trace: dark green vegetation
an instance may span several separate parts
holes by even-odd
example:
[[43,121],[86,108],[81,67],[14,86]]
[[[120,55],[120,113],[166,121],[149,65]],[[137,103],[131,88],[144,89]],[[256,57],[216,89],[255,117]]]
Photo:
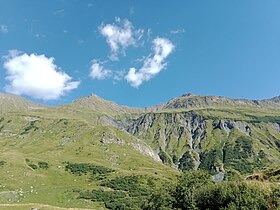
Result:
[[33,103],[14,95],[0,94],[0,203],[39,203],[63,207],[74,207],[96,209],[177,209],[205,209],[207,204],[212,209],[244,209],[250,205],[257,209],[276,209],[279,193],[270,183],[279,183],[280,147],[280,102],[276,99],[257,101],[230,99],[219,97],[186,95],[171,100],[163,105],[141,109],[125,107],[104,100],[94,95],[78,99],[71,104],[55,107],[46,107]]
[[149,196],[153,191],[155,186],[156,180],[145,176],[137,175],[138,176],[133,175],[129,176],[118,177],[101,182],[101,186],[106,187],[111,190],[106,190],[102,189],[96,190],[79,191],[79,198],[94,201],[104,202],[106,208],[113,209],[140,209],[144,203],[149,197]]
[[114,171],[114,170],[101,166],[93,165],[95,164],[83,163],[71,163],[67,162],[65,168],[65,170],[70,172],[73,174],[78,175],[80,176],[84,174],[84,175],[89,173],[92,175],[104,175]]
[[148,210],[186,209],[193,210],[201,209],[202,210],[217,210],[252,209],[268,210],[280,208],[280,187],[274,186],[268,183],[249,182],[241,181],[226,181],[216,184],[212,182],[208,173],[203,171],[193,171],[182,175],[178,180],[176,184],[160,189],[152,194],[147,202],[142,207],[143,209]]

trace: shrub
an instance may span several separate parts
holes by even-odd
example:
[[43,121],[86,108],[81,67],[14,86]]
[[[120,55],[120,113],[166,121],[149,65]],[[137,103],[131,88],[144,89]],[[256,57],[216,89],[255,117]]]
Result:
[[33,169],[35,170],[39,168],[38,167],[36,164],[32,163],[28,163],[28,167],[29,166]]
[[106,186],[116,190],[128,191],[130,196],[135,197],[140,196],[144,196],[149,195],[149,188],[148,183],[143,183],[141,182],[148,181],[143,178],[144,177],[138,176],[127,176],[123,177],[118,177],[116,178],[103,183],[101,184],[104,186]]
[[110,201],[118,198],[122,198],[126,197],[126,194],[124,192],[120,191],[107,191],[97,190],[93,190],[91,191],[86,191],[80,192],[79,198],[85,199],[89,199],[93,201],[100,201],[104,202],[110,200]]
[[0,161],[0,167],[5,165],[6,163],[6,161]]
[[67,162],[65,168],[65,170],[71,172],[71,173],[79,176],[89,174],[94,175],[98,175],[107,174],[114,171],[114,170],[101,166],[93,165],[95,164],[85,163],[71,163]]
[[49,166],[47,162],[45,162],[39,161],[38,164],[39,168],[44,169],[45,169],[45,170],[49,168]]
[[278,186],[274,187],[268,184],[253,182],[238,181],[232,182],[226,181],[216,184],[211,182],[209,174],[203,171],[194,171],[184,174],[180,177],[176,186],[172,186],[168,191],[164,188],[155,192],[150,196],[142,207],[145,210],[165,210],[169,209],[196,210],[234,210],[238,209],[247,210],[253,209],[260,210],[272,210],[280,209],[280,187]]
[[197,190],[196,195],[196,206],[200,209],[207,209],[211,210],[222,209],[263,209],[261,210],[269,209],[269,200],[270,196],[269,192],[255,185],[249,183],[241,182],[225,182],[215,185],[209,185],[201,188]]

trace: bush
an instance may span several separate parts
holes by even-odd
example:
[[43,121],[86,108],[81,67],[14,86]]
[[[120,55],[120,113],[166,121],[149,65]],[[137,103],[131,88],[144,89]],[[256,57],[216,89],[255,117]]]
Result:
[[107,191],[97,190],[93,190],[91,191],[86,191],[80,192],[79,198],[85,199],[89,199],[93,201],[100,201],[104,202],[110,200],[110,201],[118,198],[122,198],[126,197],[126,194],[124,192],[120,191]]
[[49,166],[47,162],[43,162],[42,161],[38,162],[38,164],[39,168],[44,169],[45,169],[45,170],[49,168]]
[[6,163],[6,161],[0,161],[0,167],[5,165]]
[[140,203],[142,202],[141,199],[135,198],[125,197],[127,198],[122,198],[114,200],[106,201],[105,202],[105,207],[109,209],[116,210],[140,210]]
[[107,174],[114,171],[114,170],[101,166],[93,165],[95,164],[85,163],[71,163],[67,162],[65,168],[65,170],[71,172],[72,174],[77,175],[79,176],[88,174],[95,175],[102,175]]
[[28,163],[28,167],[29,166],[33,169],[35,170],[39,168],[38,167],[37,165],[32,163]]
[[193,210],[234,210],[238,209],[247,210],[253,209],[258,210],[273,210],[280,209],[280,186],[273,187],[268,184],[253,182],[238,181],[232,182],[226,181],[216,184],[212,183],[210,179],[210,175],[203,171],[193,171],[182,175],[179,179],[178,183],[167,190],[164,188],[152,194],[142,208],[145,210],[157,210],[155,209],[164,210],[172,209]]
[[190,153],[191,152],[188,152],[184,153],[182,157],[179,159],[179,163],[178,168],[183,171],[187,171],[192,170],[195,168],[195,164],[194,159]]
[[[151,180],[149,182],[148,180],[150,179],[146,179],[140,176],[126,176],[124,177],[118,177],[116,178],[103,183],[102,185],[108,187],[113,188],[111,189],[117,190],[128,191],[130,196],[134,197],[143,196],[149,195],[149,184]],[[146,181],[148,183],[142,183]]]
[[197,190],[196,195],[196,205],[198,209],[207,209],[211,210],[222,209],[262,209],[260,210],[270,209],[270,205],[269,200],[271,196],[269,192],[256,185],[244,182],[225,182],[215,185],[209,185],[201,188]]

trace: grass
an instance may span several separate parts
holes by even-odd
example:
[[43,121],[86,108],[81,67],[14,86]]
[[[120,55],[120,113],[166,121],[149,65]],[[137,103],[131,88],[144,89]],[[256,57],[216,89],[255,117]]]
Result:
[[[51,205],[51,207],[42,207],[45,209],[74,208],[105,209],[104,202],[94,202],[78,198],[79,194],[74,189],[90,190],[102,188],[100,177],[91,177],[90,173],[83,173],[78,176],[65,170],[66,162],[80,164],[85,164],[85,168],[90,170],[93,169],[99,172],[108,171],[103,178],[108,179],[112,179],[116,177],[132,175],[141,175],[164,180],[172,179],[174,175],[179,174],[175,170],[155,161],[150,157],[135,149],[133,145],[137,144],[141,149],[146,146],[125,132],[109,126],[94,126],[85,120],[59,113],[47,113],[44,110],[36,111],[31,114],[16,113],[3,115],[4,118],[0,124],[4,126],[1,132],[0,139],[0,194],[0,203],[12,204],[39,203]],[[24,206],[5,206],[7,207],[0,206],[0,209],[5,208],[14,209],[18,208],[22,210]],[[28,120],[35,118],[36,122]],[[25,208],[30,209],[31,205]],[[36,165],[36,168],[31,166]]]
[[[39,208],[41,210],[90,210],[92,209],[78,208],[65,208],[57,207],[48,205],[33,203],[29,203],[31,204],[0,204],[0,210],[30,210],[32,208]],[[105,208],[100,208],[100,210],[103,209]]]

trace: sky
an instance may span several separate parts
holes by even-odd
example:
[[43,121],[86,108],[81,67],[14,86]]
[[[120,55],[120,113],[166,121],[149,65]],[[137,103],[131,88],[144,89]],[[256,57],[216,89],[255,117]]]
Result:
[[135,107],[144,107],[158,104],[187,93],[202,95],[216,95],[236,98],[259,99],[271,98],[280,94],[280,0],[226,0],[173,0],[140,0],[50,0],[46,1],[30,0],[0,0],[0,91],[20,95],[34,101],[52,106],[69,103],[80,97],[95,94],[105,99],[124,105]]

